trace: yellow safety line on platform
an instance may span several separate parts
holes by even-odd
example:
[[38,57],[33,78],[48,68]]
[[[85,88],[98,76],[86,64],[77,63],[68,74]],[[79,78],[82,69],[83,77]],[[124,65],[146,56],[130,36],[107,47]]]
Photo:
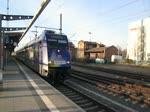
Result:
[[4,74],[18,74],[20,72],[18,71],[3,71]]
[[2,70],[0,70],[0,84],[2,84],[3,76]]
[[34,81],[33,79],[32,81],[32,79],[25,71],[18,62],[17,64],[28,80],[37,93],[45,104],[50,111],[51,112],[60,112],[56,107],[49,99],[39,87]]

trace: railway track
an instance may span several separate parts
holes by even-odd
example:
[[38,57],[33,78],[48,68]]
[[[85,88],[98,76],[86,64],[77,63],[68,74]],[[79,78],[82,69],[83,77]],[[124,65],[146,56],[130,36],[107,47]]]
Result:
[[57,90],[58,90],[63,94],[74,102],[87,112],[118,112],[113,109],[112,108],[100,103],[86,95],[70,87],[69,85],[65,84],[60,84],[56,86],[55,86]]
[[84,81],[94,85],[95,87],[96,85],[99,89],[103,90],[107,90],[116,94],[121,95],[127,98],[129,98],[142,104],[145,104],[150,106],[150,88],[149,86],[145,86],[145,85],[126,82],[125,83],[123,79],[116,79],[102,76],[93,74],[85,73],[78,71],[73,71],[71,75],[72,77],[77,78]]
[[139,80],[150,82],[150,76],[142,74],[137,73],[133,73],[126,71],[122,71],[110,69],[106,68],[96,67],[86,65],[78,64],[73,64],[73,66],[77,66],[85,68],[99,71],[109,73],[118,75],[124,77],[126,77]]
[[[126,104],[132,108],[131,105],[134,104],[133,106],[135,110],[141,110],[139,111],[149,112],[150,110],[150,93],[150,88],[145,86],[133,83],[124,82],[124,80],[122,79],[116,79],[100,76],[94,74],[86,73],[79,71],[73,71],[71,75],[69,76],[72,78],[79,80],[88,84],[87,87],[91,85],[92,85],[92,88],[96,88],[98,91],[104,95],[107,93],[107,94],[111,94],[110,97],[112,95],[112,99],[115,100],[119,99],[116,97],[114,99],[113,96],[117,96],[120,98],[121,98],[121,102],[130,102]],[[76,83],[79,83],[79,81],[76,81]],[[120,100],[117,101],[120,102]],[[83,88],[85,87],[84,85]],[[90,93],[89,95],[91,95]],[[120,108],[119,106],[118,108]],[[110,98],[111,100],[111,97]]]
[[[56,89],[57,89],[63,94],[74,102],[86,111],[89,112],[121,112],[119,111],[126,112],[138,112],[142,111],[145,112],[149,112],[150,110],[150,93],[150,88],[145,87],[141,85],[137,85],[133,82],[128,82],[121,78],[116,78],[100,76],[94,74],[82,72],[80,71],[72,71],[72,72],[65,82],[60,84],[56,84]],[[125,103],[125,105],[120,103],[120,101]],[[78,87],[81,83],[82,87]],[[131,107],[134,106],[134,108]],[[73,81],[76,80],[75,82]],[[108,95],[105,94],[110,94]]]

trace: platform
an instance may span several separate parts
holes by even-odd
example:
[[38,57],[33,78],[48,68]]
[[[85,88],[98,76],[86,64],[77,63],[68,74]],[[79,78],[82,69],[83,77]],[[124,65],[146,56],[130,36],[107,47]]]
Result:
[[73,103],[73,102],[63,95],[52,86],[35,73],[28,68],[24,65],[17,61],[13,58],[12,57],[4,67],[3,73],[3,79],[2,83],[0,87],[0,112],[80,112],[85,111],[80,108],[80,107]]
[[132,65],[118,64],[105,64],[91,63],[84,63],[72,62],[73,65],[81,65],[85,66],[85,65],[89,67],[99,68],[110,69],[120,71],[132,73],[144,75],[148,75],[149,77],[150,73],[150,66],[144,66]]

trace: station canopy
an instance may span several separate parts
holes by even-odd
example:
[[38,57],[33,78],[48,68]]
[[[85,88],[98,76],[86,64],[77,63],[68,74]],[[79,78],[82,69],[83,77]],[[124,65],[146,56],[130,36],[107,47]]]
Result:
[[24,32],[5,32],[4,35],[4,48],[9,51],[12,52],[14,51],[14,49],[17,45],[21,36],[23,33]]

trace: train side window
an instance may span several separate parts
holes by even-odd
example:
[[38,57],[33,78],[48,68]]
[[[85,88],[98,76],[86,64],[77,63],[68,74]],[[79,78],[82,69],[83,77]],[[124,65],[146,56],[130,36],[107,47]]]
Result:
[[35,55],[34,54],[35,58],[36,62],[38,59],[38,43],[36,43],[35,46],[34,52],[36,53],[34,53]]
[[41,48],[42,47],[41,40],[39,43],[39,48]]

